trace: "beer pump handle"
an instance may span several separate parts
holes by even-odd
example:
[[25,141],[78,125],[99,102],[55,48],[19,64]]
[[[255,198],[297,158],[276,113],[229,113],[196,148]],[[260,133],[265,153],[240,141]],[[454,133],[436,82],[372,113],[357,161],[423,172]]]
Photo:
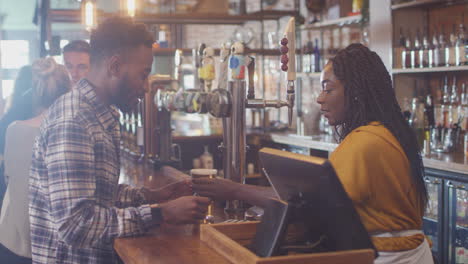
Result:
[[248,72],[248,90],[247,99],[255,99],[255,87],[254,82],[255,64],[255,59],[256,58],[248,56],[249,62],[247,66]]
[[[287,73],[287,92],[288,112],[288,116],[289,126],[293,125],[292,124],[293,110],[295,98],[295,91],[294,82],[296,79],[296,59],[295,55],[296,51],[295,26],[295,19],[293,16],[288,22],[285,32],[286,43],[289,47],[287,53],[287,58],[286,63],[287,67],[283,68]],[[281,43],[283,45],[283,39]]]

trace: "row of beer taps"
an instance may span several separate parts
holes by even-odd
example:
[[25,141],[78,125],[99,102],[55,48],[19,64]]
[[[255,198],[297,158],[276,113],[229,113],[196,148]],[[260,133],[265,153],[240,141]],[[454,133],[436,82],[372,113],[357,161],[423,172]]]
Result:
[[[263,109],[272,107],[277,108],[288,107],[289,126],[291,125],[295,98],[295,87],[294,82],[296,78],[295,65],[295,19],[291,18],[288,23],[281,44],[281,69],[286,72],[287,90],[286,100],[275,100],[256,98],[254,81],[255,63],[255,58],[246,54],[246,46],[240,42],[236,42],[230,46],[224,44],[220,49],[220,55],[217,86],[213,87],[216,76],[215,71],[215,50],[203,44],[197,49],[193,51],[195,65],[197,69],[198,85],[197,89],[185,90],[181,84],[178,90],[169,88],[162,90],[158,90],[154,100],[157,106],[161,120],[157,125],[158,136],[164,141],[160,144],[168,146],[161,149],[157,155],[160,159],[171,158],[170,140],[171,129],[161,127],[170,125],[170,111],[177,111],[192,113],[209,113],[215,117],[223,119],[223,141],[220,147],[223,154],[223,168],[225,178],[244,184],[244,178],[246,151],[246,135],[245,114],[246,108]],[[178,50],[175,56],[175,76],[181,83],[181,71],[182,51]],[[239,203],[227,204],[226,210],[239,210]]]

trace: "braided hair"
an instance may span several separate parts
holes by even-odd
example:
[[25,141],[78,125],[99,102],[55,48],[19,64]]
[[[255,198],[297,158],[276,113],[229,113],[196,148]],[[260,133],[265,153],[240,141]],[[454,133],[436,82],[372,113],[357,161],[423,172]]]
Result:
[[334,73],[337,78],[344,83],[345,103],[345,107],[346,111],[343,123],[335,127],[340,141],[344,139],[350,132],[359,127],[367,125],[373,121],[378,121],[386,127],[400,143],[409,161],[411,168],[412,181],[424,205],[427,204],[428,196],[426,187],[424,181],[424,169],[419,148],[415,134],[405,119],[398,104],[392,84],[391,78],[381,59],[377,54],[361,44],[356,43],[350,45],[344,49],[340,50],[337,54],[329,63],[332,63]]

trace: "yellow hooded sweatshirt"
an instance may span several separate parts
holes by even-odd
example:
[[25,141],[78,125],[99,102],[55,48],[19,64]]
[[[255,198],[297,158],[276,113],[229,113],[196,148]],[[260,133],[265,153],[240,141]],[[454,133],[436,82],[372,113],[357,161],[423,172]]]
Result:
[[[399,142],[386,127],[377,122],[373,122],[366,126],[362,126],[349,133],[343,141],[331,155],[330,160],[346,191],[352,200],[362,222],[370,235],[384,232],[421,229],[423,213],[423,204],[418,197],[417,192],[412,182],[410,164]],[[424,235],[415,235],[407,237],[372,237],[373,242],[378,251],[404,251],[416,248],[424,241]]]

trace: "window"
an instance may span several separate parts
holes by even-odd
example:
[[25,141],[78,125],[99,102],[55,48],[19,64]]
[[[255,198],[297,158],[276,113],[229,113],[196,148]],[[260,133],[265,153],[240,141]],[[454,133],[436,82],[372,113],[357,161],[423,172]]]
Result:
[[[57,55],[59,56],[53,56],[54,60],[59,64],[64,64],[63,60],[63,56],[61,55]],[[70,42],[71,41],[63,39],[61,40],[60,41],[60,47],[62,51],[64,49],[62,48]]]
[[3,93],[2,95],[4,100],[8,97],[13,93],[14,85],[14,80],[2,80],[2,87]]
[[23,66],[29,64],[29,42],[26,40],[0,40],[1,57],[1,65],[3,69],[18,69]]

